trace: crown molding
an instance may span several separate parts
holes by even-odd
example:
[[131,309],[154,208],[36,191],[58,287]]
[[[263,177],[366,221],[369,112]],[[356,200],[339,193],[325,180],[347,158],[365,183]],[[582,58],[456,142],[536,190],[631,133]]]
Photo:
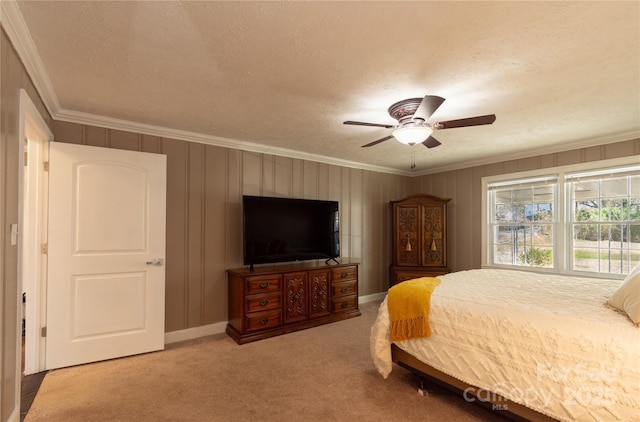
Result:
[[523,159],[549,154],[557,153],[596,146],[600,146],[613,143],[640,139],[640,130],[636,130],[629,132],[592,139],[586,139],[545,148],[541,148],[510,154],[499,155],[484,159],[472,160],[448,165],[431,168],[416,172],[411,174],[411,176],[422,176],[449,171],[457,170],[479,166],[514,160]]
[[369,165],[357,162],[331,157],[302,152],[284,148],[275,147],[253,142],[244,141],[158,126],[145,124],[86,113],[62,109],[54,115],[54,119],[67,122],[101,127],[111,129],[137,133],[165,138],[180,140],[246,151],[280,156],[351,168],[359,169],[405,176],[412,176],[412,172],[379,166]]
[[157,126],[62,109],[52,117],[57,120],[143,134],[165,138],[187,141],[257,153],[274,155],[364,170],[410,177],[416,177],[443,172],[520,159],[607,144],[631,140],[640,138],[640,131],[635,131],[592,139],[586,139],[545,148],[534,149],[522,152],[493,156],[485,159],[473,160],[416,171],[410,171],[367,164],[288,149],[270,146],[258,143],[250,142]]
[[25,67],[25,68],[49,113],[53,117],[60,108],[59,102],[47,73],[46,72],[37,49],[19,9],[17,2],[13,0],[2,0],[0,2],[2,25],[10,40],[17,52]]

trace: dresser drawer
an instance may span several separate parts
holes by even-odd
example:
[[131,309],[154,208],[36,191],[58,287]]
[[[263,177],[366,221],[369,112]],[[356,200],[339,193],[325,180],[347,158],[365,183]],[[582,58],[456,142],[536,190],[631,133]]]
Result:
[[435,277],[446,274],[450,271],[444,270],[433,269],[435,270],[419,271],[408,271],[396,270],[392,271],[392,285],[408,280],[425,277]]
[[332,273],[332,280],[335,284],[344,281],[353,280],[357,280],[357,266],[350,266],[346,267],[333,268],[331,269]]
[[253,276],[246,277],[246,294],[248,295],[260,293],[279,292],[281,288],[281,275],[277,274],[273,275]]
[[356,309],[357,307],[357,296],[345,296],[347,297],[334,298],[332,299],[333,305],[333,312],[339,312]]
[[269,310],[271,311],[258,312],[246,315],[246,330],[249,331],[262,330],[273,327],[279,326],[281,323],[281,310]]
[[255,295],[246,297],[246,312],[252,312],[263,311],[271,309],[279,309],[281,305],[281,295],[278,291],[278,293],[273,293],[261,295]]
[[334,299],[346,296],[355,295],[357,292],[357,283],[354,279],[354,281],[350,281],[342,283],[334,283],[332,287],[333,297]]

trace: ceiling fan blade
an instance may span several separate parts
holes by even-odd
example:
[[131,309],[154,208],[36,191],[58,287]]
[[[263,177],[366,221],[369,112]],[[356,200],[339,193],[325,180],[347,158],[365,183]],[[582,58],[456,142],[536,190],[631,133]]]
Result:
[[495,113],[490,115],[486,115],[467,118],[446,121],[442,122],[439,122],[433,126],[435,126],[439,129],[447,129],[452,128],[463,127],[492,124],[496,119]]
[[389,128],[393,128],[394,126],[395,125],[381,124],[372,123],[353,121],[346,121],[342,124],[351,125],[371,126],[378,127]]
[[431,136],[429,136],[426,140],[422,142],[423,145],[428,148],[432,148],[441,145],[441,143],[433,137]]
[[414,112],[414,117],[420,118],[425,121],[436,111],[445,100],[444,98],[438,96],[434,96],[426,95],[423,99],[417,110]]
[[388,136],[377,140],[365,145],[362,145],[362,147],[368,147],[376,145],[392,138],[394,137],[392,136]]

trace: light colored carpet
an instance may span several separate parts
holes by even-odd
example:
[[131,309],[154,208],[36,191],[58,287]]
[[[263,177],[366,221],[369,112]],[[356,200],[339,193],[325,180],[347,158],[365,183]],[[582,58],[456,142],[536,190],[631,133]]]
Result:
[[360,306],[363,316],[240,346],[223,334],[170,345],[164,351],[51,371],[47,374],[26,418],[25,422],[80,421],[339,421],[505,421],[503,416],[464,401],[462,397],[429,383],[430,396],[424,397],[417,393],[418,378],[396,365],[388,380],[384,380],[375,370],[369,354],[369,334],[380,303],[368,303]]

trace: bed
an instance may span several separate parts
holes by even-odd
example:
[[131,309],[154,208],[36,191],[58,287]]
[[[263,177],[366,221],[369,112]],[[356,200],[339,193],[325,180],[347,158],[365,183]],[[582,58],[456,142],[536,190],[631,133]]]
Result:
[[[510,412],[529,420],[604,421],[618,420],[640,421],[640,330],[626,313],[604,304],[621,285],[620,280],[566,276],[497,269],[480,269],[453,273],[438,277],[441,281],[431,295],[429,313],[431,337],[393,342],[389,341],[389,325],[388,296],[381,302],[376,320],[371,330],[371,355],[378,371],[385,379],[391,373],[394,363],[454,386],[461,394],[461,399],[489,404],[492,409]],[[628,291],[638,296],[638,283]]]

